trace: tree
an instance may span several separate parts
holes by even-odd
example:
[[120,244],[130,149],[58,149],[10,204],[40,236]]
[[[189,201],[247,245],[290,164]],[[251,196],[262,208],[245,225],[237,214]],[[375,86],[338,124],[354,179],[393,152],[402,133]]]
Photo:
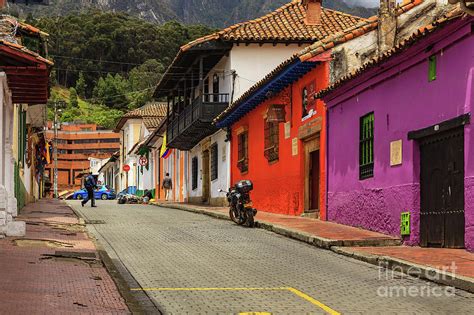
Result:
[[73,108],[77,108],[79,104],[78,103],[78,97],[77,92],[75,88],[71,87],[69,90],[70,95],[69,98],[69,107]]
[[100,78],[97,84],[94,89],[93,94],[93,102],[95,103],[102,104],[110,108],[117,109],[127,109],[129,102],[127,98],[127,94],[129,91],[129,85],[126,79],[124,79],[121,75],[117,74],[114,76],[109,74],[104,78]]
[[80,97],[85,98],[86,96],[86,90],[87,86],[83,72],[82,71],[79,73],[79,77],[77,81],[76,80],[76,85],[75,90],[76,88],[77,93]]

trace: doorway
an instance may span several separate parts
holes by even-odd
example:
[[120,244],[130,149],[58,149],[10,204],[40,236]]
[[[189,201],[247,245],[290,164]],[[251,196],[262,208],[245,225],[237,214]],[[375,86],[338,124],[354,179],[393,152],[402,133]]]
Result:
[[464,208],[464,128],[459,128],[420,139],[421,171],[420,183],[421,189],[420,234],[420,246],[431,247],[464,248],[465,225]]
[[203,150],[202,161],[202,202],[205,203],[209,203],[210,199],[210,181],[209,154],[209,150],[205,150],[204,152]]
[[319,211],[319,185],[320,163],[320,152],[321,151],[317,150],[310,153],[309,181],[310,191],[310,197],[309,212],[315,212]]
[[319,217],[320,203],[320,191],[320,137],[315,137],[304,142],[305,160],[305,176],[304,213],[312,216]]

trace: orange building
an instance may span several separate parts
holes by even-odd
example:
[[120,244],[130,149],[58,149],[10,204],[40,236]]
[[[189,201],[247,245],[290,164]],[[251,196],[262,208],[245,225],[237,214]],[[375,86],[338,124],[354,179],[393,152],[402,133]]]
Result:
[[[120,149],[120,135],[110,130],[101,130],[94,124],[85,124],[63,123],[58,131],[57,143],[58,147],[58,190],[71,190],[79,188],[81,184],[81,180],[76,178],[77,175],[90,168],[90,157],[103,159],[107,158]],[[51,156],[51,163],[46,166],[46,172],[50,177],[53,182],[54,179],[53,173],[54,169],[53,156]],[[46,134],[46,138],[54,144],[54,131],[50,121]]]
[[231,183],[244,179],[253,180],[254,188],[251,195],[254,205],[259,210],[284,214],[295,215],[305,214],[326,219],[325,192],[325,168],[325,108],[323,102],[313,99],[316,92],[327,87],[329,79],[329,63],[323,59],[313,59],[303,62],[296,56],[283,63],[265,78],[254,86],[215,120],[219,128],[228,128],[231,132]]

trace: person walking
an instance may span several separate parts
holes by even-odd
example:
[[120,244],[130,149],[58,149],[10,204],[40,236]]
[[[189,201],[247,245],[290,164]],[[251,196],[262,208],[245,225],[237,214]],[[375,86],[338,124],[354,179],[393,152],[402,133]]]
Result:
[[87,191],[87,197],[81,202],[82,208],[90,199],[91,203],[91,207],[96,207],[95,202],[94,190],[97,188],[96,182],[92,174],[92,172],[90,172],[88,176],[87,176],[84,184],[85,188]]
[[166,201],[169,201],[171,198],[171,192],[173,187],[172,180],[169,175],[169,173],[166,173],[166,175],[162,183],[162,187],[165,191],[165,195]]

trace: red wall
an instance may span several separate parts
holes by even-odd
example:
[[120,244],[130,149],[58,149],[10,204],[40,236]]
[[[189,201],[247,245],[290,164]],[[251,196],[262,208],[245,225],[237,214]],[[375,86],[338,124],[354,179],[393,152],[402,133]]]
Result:
[[[302,89],[312,81],[316,80],[316,91],[328,86],[329,68],[328,63],[322,63],[298,81],[288,87],[278,95],[264,102],[232,126],[231,164],[231,183],[244,179],[251,179],[254,184],[254,189],[251,194],[254,206],[261,211],[292,215],[300,215],[304,210],[304,180],[305,176],[304,159],[304,150],[303,141],[298,140],[298,155],[292,156],[292,139],[298,137],[298,128],[312,121],[318,117],[323,119],[321,135],[320,162],[321,168],[320,179],[320,200],[321,218],[325,220],[325,126],[324,122],[325,112],[324,104],[319,99],[316,103],[317,114],[309,119],[302,121]],[[264,156],[264,116],[270,104],[286,104],[286,121],[291,121],[291,130],[289,139],[284,138],[284,123],[280,123],[279,138],[279,161],[269,163]],[[242,174],[237,167],[238,147],[237,131],[243,127],[248,128],[249,142],[249,165],[248,172]]]

